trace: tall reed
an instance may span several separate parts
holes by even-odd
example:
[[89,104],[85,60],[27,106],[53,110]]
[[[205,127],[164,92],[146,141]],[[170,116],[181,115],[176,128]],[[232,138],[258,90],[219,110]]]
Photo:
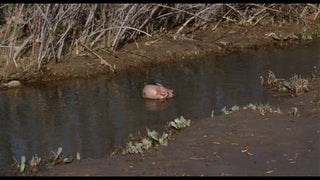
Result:
[[[40,68],[45,64],[52,60],[58,61],[69,52],[77,54],[82,50],[88,50],[94,53],[97,46],[102,47],[106,51],[115,51],[121,48],[123,44],[136,39],[141,36],[151,36],[160,32],[165,32],[169,34],[176,34],[185,33],[186,26],[193,31],[199,28],[211,27],[213,31],[223,22],[241,24],[239,25],[248,26],[278,24],[283,22],[302,23],[308,26],[308,22],[315,20],[319,17],[320,9],[320,4],[251,4],[233,3],[221,4],[125,4],[34,4],[21,3],[19,4],[0,4],[0,48],[1,56],[6,58],[6,64],[8,65],[13,63],[15,67],[19,67],[19,61],[24,54],[31,58],[31,64]],[[107,62],[101,59],[101,62],[109,66]]]

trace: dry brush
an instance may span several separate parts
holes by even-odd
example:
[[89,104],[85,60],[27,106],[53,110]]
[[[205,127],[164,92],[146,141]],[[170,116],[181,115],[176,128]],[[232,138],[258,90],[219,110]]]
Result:
[[[99,55],[97,48],[110,52],[115,51],[121,48],[123,44],[134,40],[142,36],[147,36],[151,37],[155,34],[159,33],[176,34],[184,34],[187,28],[191,32],[201,28],[212,28],[213,31],[222,23],[234,23],[245,26],[280,24],[284,22],[299,23],[304,23],[307,27],[309,22],[319,18],[320,8],[320,4],[245,4],[241,3],[237,4],[133,4],[29,4],[20,3],[22,4],[0,4],[0,63],[11,65],[16,68],[21,67],[27,71],[33,68],[38,70],[45,64],[52,60],[59,61],[67,54],[70,53],[77,55],[82,51],[88,51],[92,53],[100,59],[102,64],[106,65],[112,68],[110,64]],[[21,61],[22,57],[27,57],[31,60],[26,64]]]

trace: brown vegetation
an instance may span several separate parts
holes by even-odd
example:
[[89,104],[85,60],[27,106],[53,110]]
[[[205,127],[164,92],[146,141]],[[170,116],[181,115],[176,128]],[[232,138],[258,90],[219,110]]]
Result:
[[[276,78],[275,74],[270,70],[267,71],[268,75],[266,77],[266,81],[263,76],[260,76],[261,84],[263,86],[264,86],[270,90],[277,93],[276,95],[283,95],[298,96],[303,94],[309,91],[310,87],[310,81],[315,80],[318,75],[319,77],[318,69],[315,65],[314,70],[314,71],[312,75],[314,77],[307,79],[308,78],[303,78],[299,75],[294,74],[292,77],[287,80],[286,80],[282,78]],[[318,86],[316,82],[314,86]],[[319,89],[319,86],[314,88]]]
[[17,70],[28,73],[41,75],[43,66],[53,60],[58,62],[65,57],[72,54],[78,56],[85,54],[84,51],[88,51],[96,57],[100,59],[100,64],[108,67],[110,71],[114,71],[116,67],[110,64],[101,54],[105,52],[112,54],[117,50],[121,49],[126,43],[135,41],[140,37],[147,36],[151,41],[155,34],[163,34],[168,35],[176,39],[189,39],[187,36],[200,29],[210,29],[215,32],[216,28],[224,23],[236,24],[242,26],[255,26],[259,25],[266,26],[272,25],[281,26],[285,23],[301,23],[308,27],[308,23],[319,18],[320,8],[319,4],[253,4],[248,4],[4,4],[0,5],[0,50],[1,54],[0,65],[4,69],[0,75],[0,81],[6,81],[10,73]]

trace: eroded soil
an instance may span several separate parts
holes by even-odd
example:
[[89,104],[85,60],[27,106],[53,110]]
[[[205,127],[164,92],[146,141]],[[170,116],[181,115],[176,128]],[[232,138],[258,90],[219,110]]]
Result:
[[[301,41],[296,39],[276,40],[265,34],[273,32],[279,36],[285,36],[291,34],[299,35],[303,30],[304,25],[298,25],[292,24],[281,27],[247,27],[232,25],[226,25],[219,27],[216,31],[204,30],[181,36],[154,35],[152,39],[147,38],[142,38],[133,43],[127,44],[119,51],[112,54],[101,51],[99,53],[108,63],[115,67],[115,72],[110,72],[110,68],[105,65],[101,65],[100,60],[90,53],[86,56],[65,59],[58,63],[51,61],[45,69],[40,79],[45,80],[63,79],[77,77],[87,77],[104,74],[109,74],[109,75],[121,73],[125,71],[138,71],[145,68],[149,68],[167,63],[177,63],[183,61],[187,61],[191,59],[196,59],[200,56],[204,56],[208,54],[227,54],[231,52],[238,52],[245,51],[249,49],[266,48],[273,46],[283,46],[298,43]],[[320,35],[320,24],[310,24],[308,32],[318,32]]]
[[[154,34],[152,38],[146,37],[142,37],[134,42],[125,44],[121,49],[113,53],[111,53],[101,50],[95,50],[99,55],[115,69],[115,71],[111,71],[109,66],[101,64],[101,60],[89,52],[85,51],[79,52],[79,56],[74,55],[68,55],[62,60],[58,62],[52,60],[40,70],[29,71],[25,71],[23,67],[26,67],[28,63],[27,57],[19,62],[21,64],[20,68],[7,68],[5,57],[0,60],[0,72],[4,73],[2,81],[5,82],[11,80],[19,80],[25,82],[58,80],[74,78],[84,78],[106,74],[112,76],[127,71],[138,71],[145,68],[149,68],[168,63],[175,63],[192,59],[196,59],[209,54],[227,54],[231,52],[238,52],[245,51],[249,49],[266,48],[273,46],[280,47],[301,42],[301,40],[291,37],[292,34],[301,37],[302,34],[313,34],[314,39],[320,35],[320,22],[313,22],[307,26],[300,24],[283,24],[281,27],[277,26],[240,26],[233,24],[222,24],[212,32],[212,28],[207,28],[204,30],[200,30],[182,35],[174,35]],[[274,33],[279,39],[273,37],[270,33]]]

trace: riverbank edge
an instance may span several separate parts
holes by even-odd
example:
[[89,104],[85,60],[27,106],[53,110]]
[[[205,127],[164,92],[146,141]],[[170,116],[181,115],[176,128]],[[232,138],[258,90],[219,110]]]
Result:
[[289,45],[312,42],[312,40],[302,38],[310,35],[314,41],[320,38],[320,20],[316,20],[307,25],[299,24],[287,24],[280,26],[243,26],[231,24],[226,24],[220,25],[214,32],[209,26],[205,30],[201,30],[185,35],[177,35],[155,34],[153,38],[141,37],[134,42],[125,44],[123,48],[117,52],[111,53],[98,49],[96,52],[106,61],[114,67],[114,69],[102,64],[102,60],[91,53],[86,51],[80,52],[78,56],[70,54],[65,57],[59,62],[51,61],[40,69],[29,72],[24,71],[23,68],[9,68],[9,70],[4,66],[0,66],[0,71],[6,71],[6,75],[3,76],[2,83],[7,83],[14,80],[20,81],[24,84],[32,82],[46,82],[78,78],[86,78],[104,75],[113,76],[130,71],[137,71],[167,64],[190,61],[195,60],[201,57],[214,54],[219,55],[224,55],[232,53],[243,52],[248,50],[255,49],[278,47],[281,48]]

